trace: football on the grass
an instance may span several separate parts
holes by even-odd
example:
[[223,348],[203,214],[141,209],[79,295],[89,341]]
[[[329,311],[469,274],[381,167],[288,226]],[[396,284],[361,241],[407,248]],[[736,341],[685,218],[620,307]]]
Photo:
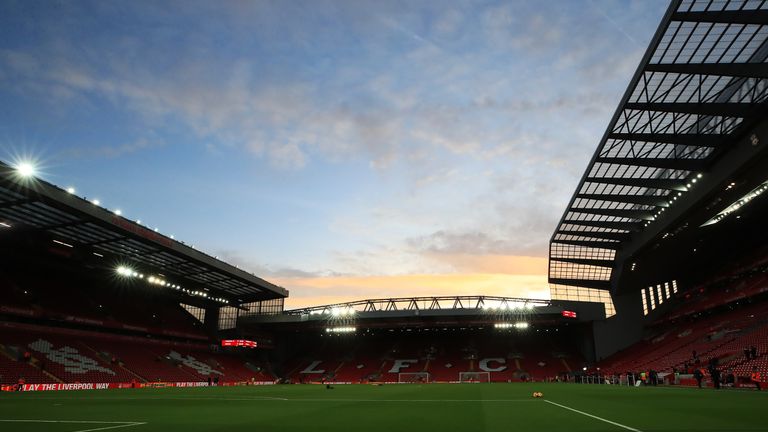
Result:
[[539,398],[543,397],[543,393],[541,392],[533,392],[533,397],[535,398]]

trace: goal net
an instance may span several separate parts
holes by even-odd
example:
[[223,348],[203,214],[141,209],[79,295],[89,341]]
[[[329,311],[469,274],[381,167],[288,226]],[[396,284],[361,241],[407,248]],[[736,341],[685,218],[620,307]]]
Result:
[[411,373],[398,373],[398,383],[426,383],[430,382],[430,374],[427,372],[415,372]]
[[490,372],[459,372],[459,382],[464,383],[486,383],[490,382]]

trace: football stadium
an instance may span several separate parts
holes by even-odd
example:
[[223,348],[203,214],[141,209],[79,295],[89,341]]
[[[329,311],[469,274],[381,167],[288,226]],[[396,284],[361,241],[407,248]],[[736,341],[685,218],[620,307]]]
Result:
[[[548,299],[469,292],[463,294],[395,296],[385,292],[356,300],[290,308],[290,291],[264,276],[185,242],[80,193],[59,177],[50,180],[33,161],[5,161],[0,164],[0,420],[3,430],[83,432],[123,429],[127,431],[399,431],[767,431],[768,321],[768,144],[768,2],[764,0],[672,0],[659,23],[620,100],[611,101],[612,117],[597,119],[607,126],[577,184],[552,185],[574,192],[548,239]],[[157,214],[170,210],[158,204]],[[216,217],[226,225],[226,213]]]

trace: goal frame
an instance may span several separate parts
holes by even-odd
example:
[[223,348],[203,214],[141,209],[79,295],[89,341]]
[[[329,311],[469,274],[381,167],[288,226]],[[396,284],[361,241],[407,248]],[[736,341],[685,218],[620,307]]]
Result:
[[[465,371],[463,372],[459,372],[459,378],[458,383],[490,383],[491,381],[490,372],[482,371]],[[485,380],[480,379],[474,380],[469,380],[464,378],[469,375],[476,377],[481,376],[485,377]]]
[[402,372],[398,374],[398,383],[419,383],[419,380],[405,380],[402,378],[409,377],[415,377],[420,376],[425,378],[423,383],[431,383],[431,374],[428,372]]

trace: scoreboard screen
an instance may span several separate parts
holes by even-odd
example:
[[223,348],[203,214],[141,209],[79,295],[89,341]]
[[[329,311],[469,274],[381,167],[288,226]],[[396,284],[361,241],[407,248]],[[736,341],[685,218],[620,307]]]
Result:
[[236,347],[257,348],[257,342],[255,341],[240,339],[235,339],[231,340],[221,340],[221,347]]
[[563,317],[570,318],[577,318],[577,312],[565,310],[561,313]]

